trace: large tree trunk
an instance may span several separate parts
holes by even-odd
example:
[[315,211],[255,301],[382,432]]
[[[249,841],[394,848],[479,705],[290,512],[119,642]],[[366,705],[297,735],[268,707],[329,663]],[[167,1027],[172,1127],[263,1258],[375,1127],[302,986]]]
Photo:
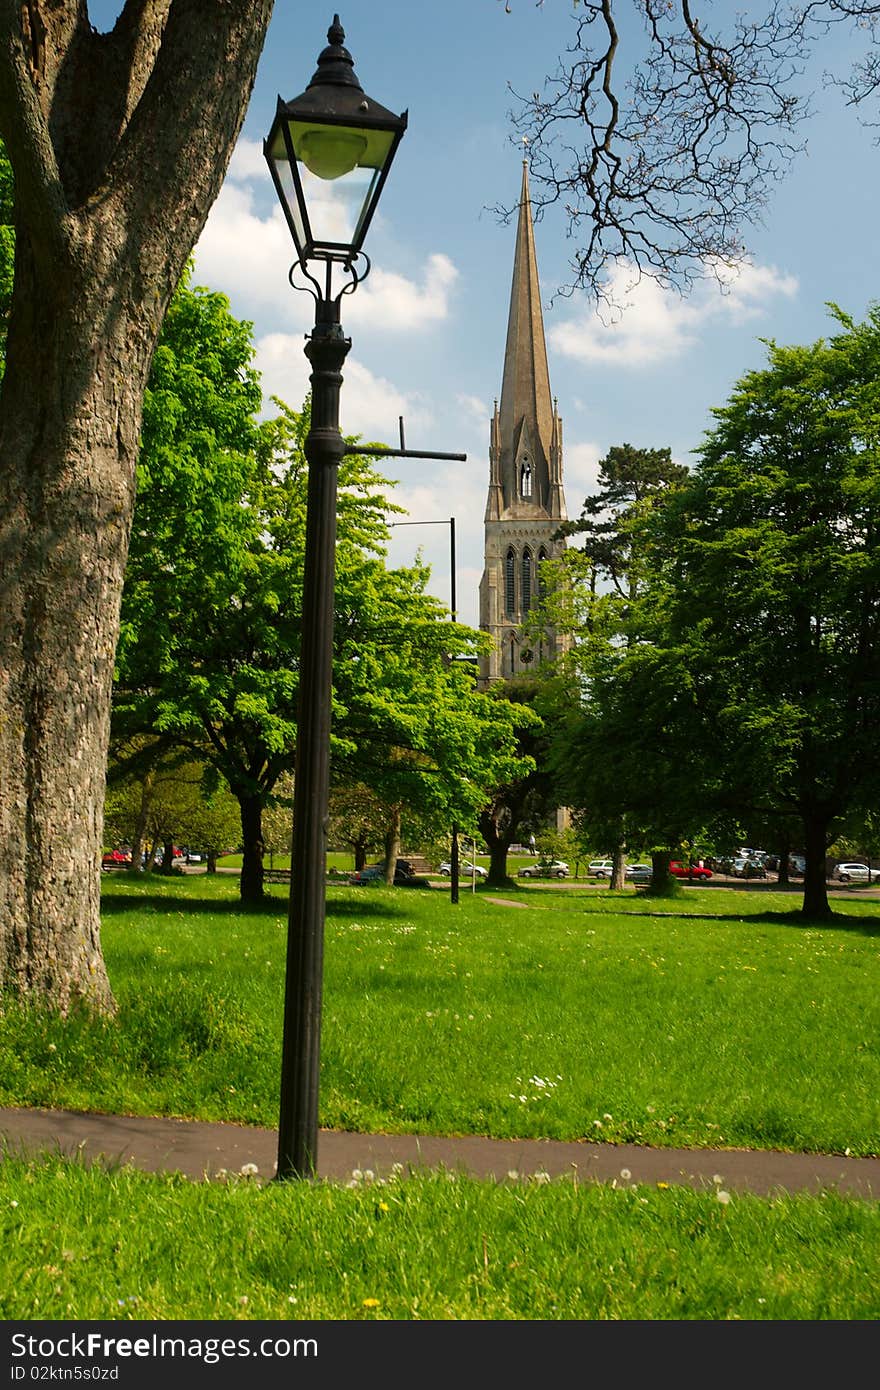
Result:
[[507,858],[514,831],[511,816],[504,814],[496,815],[490,807],[479,814],[478,825],[489,852],[489,869],[487,877],[487,884],[496,887],[504,887],[509,881],[507,866]]
[[0,4],[0,128],[15,174],[16,268],[0,409],[0,991],[37,998],[65,1014],[78,1005],[108,1013],[114,1006],[100,945],[100,862],[111,684],[133,501],[142,394],[165,308],[217,193],[244,115],[272,6],[271,0],[172,0],[126,5],[111,35],[91,27],[85,4],[30,2]]
[[613,890],[620,891],[626,887],[626,845],[622,843],[614,846],[612,856],[612,873],[609,887]]
[[386,884],[391,887],[394,882],[397,860],[400,855],[401,841],[401,810],[399,806],[393,809],[390,822],[387,828],[384,839],[385,856],[384,875]]
[[144,847],[146,835],[146,829],[152,798],[152,794],[155,777],[154,769],[150,767],[145,771],[141,785],[141,791],[132,845],[131,866],[132,872],[140,872],[144,862]]
[[[240,880],[240,898],[243,903],[260,903],[264,897],[264,878],[262,828],[262,802],[259,797],[240,794],[239,798],[242,833],[242,864]],[[291,868],[296,872],[298,865]]]
[[0,985],[20,994],[36,994],[65,1014],[78,1002],[98,1011],[113,1011],[113,1001],[100,946],[100,863],[111,685],[134,487],[141,396],[149,363],[146,343],[127,326],[82,354],[84,324],[95,311],[84,286],[70,286],[71,296],[83,295],[61,318],[50,294],[35,274],[29,249],[20,237],[16,268],[16,314],[10,327],[9,350],[18,368],[4,379],[0,420],[0,753],[3,792],[0,804]]
[[810,919],[826,919],[834,916],[827,895],[826,861],[828,821],[825,817],[812,814],[804,814],[805,854],[804,894],[801,911],[803,916]]

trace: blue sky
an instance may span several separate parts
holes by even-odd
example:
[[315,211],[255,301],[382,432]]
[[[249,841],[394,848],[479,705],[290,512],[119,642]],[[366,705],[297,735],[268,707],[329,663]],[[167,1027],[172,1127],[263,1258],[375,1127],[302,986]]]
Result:
[[[373,263],[370,277],[344,304],[344,326],[352,341],[342,392],[342,428],[367,440],[396,443],[398,416],[405,416],[407,447],[467,453],[466,463],[390,459],[385,467],[411,520],[435,523],[455,518],[459,620],[476,626],[488,468],[488,422],[500,388],[515,232],[489,209],[518,199],[523,149],[511,140],[509,87],[528,93],[541,89],[573,33],[573,0],[507,0],[449,0],[341,0],[339,12],[358,77],[367,94],[396,111],[409,110],[409,122],[365,247]],[[724,297],[708,282],[685,300],[643,281],[617,325],[605,326],[585,299],[552,297],[569,276],[567,230],[556,212],[539,219],[535,232],[552,382],[564,426],[566,499],[572,517],[595,485],[597,460],[615,443],[670,448],[685,464],[740,374],[764,362],[763,338],[806,343],[833,331],[825,301],[835,301],[858,319],[880,294],[876,269],[880,191],[880,150],[837,93],[823,88],[822,68],[845,66],[855,41],[841,30],[828,38],[802,83],[812,93],[817,115],[803,130],[809,147],[776,190],[761,228],[747,234],[751,260]],[[261,153],[279,95],[290,100],[307,86],[334,10],[309,0],[277,0],[242,135],[224,186],[196,249],[196,281],[228,294],[234,314],[252,321],[265,391],[298,407],[308,386],[303,341],[312,321],[312,300],[287,286],[293,252]],[[432,591],[449,602],[449,525],[428,524],[396,530],[390,558],[407,563],[418,546],[433,566]],[[89,7],[100,28],[119,6],[103,0]],[[624,36],[633,22],[630,0],[619,0],[616,9]]]

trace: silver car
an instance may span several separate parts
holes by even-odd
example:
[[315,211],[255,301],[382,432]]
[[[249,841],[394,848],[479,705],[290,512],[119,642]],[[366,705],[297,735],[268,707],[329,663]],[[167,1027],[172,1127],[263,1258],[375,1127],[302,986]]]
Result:
[[857,882],[868,882],[873,878],[880,877],[880,875],[873,873],[865,863],[842,863],[835,866],[834,875],[837,880],[843,883],[852,881]]
[[650,883],[652,879],[652,866],[647,864],[634,864],[626,866],[625,875],[626,880],[636,883]]

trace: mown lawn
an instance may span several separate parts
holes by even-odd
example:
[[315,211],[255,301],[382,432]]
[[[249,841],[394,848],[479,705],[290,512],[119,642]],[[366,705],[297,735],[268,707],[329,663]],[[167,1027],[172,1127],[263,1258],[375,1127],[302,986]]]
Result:
[[[323,1021],[321,1124],[349,1128],[699,1145],[716,1149],[743,1146],[878,1153],[878,905],[843,899],[831,924],[803,923],[791,894],[692,889],[664,904],[635,893],[519,885],[502,894],[482,888],[453,905],[442,891],[329,888]],[[625,1168],[612,1185],[518,1178],[483,1183],[446,1172],[283,1185],[241,1175],[210,1183],[49,1158],[27,1162],[9,1153],[0,1165],[0,1318],[8,1320],[469,1320],[875,1320],[880,1312],[880,1206],[831,1193],[760,1198],[724,1191],[631,1184]],[[113,1022],[61,1021],[33,1009],[8,1008],[0,1018],[0,1103],[235,1120],[276,1126],[287,908],[282,888],[259,912],[240,908],[235,876],[158,879],[107,878],[103,943],[120,1012]]]
[[[657,1145],[742,1146],[870,1154],[880,1152],[880,1014],[877,955],[880,903],[840,899],[833,923],[805,925],[791,895],[690,888],[671,903],[656,903],[634,892],[528,886],[511,889],[509,907],[491,890],[463,893],[457,906],[440,890],[329,888],[322,1035],[321,1125],[350,1129],[640,1142]],[[97,1026],[12,1008],[0,1018],[0,1102],[11,1105],[40,1105],[276,1124],[286,920],[284,888],[257,912],[240,908],[235,878],[195,876],[163,881],[108,879],[105,888],[104,950],[120,1008],[117,1020]]]

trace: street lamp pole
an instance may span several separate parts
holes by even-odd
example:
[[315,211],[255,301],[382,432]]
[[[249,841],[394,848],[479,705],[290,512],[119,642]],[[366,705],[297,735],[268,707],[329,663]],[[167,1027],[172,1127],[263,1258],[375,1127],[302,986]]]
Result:
[[295,769],[293,826],[279,1124],[278,1177],[308,1176],[316,1171],[326,865],[326,821],[328,802],[333,639],[336,521],[338,469],[346,447],[339,428],[339,404],[343,365],[351,343],[342,334],[337,301],[317,301],[315,329],[304,350],[311,364],[312,406],[311,426],[305,442],[308,480],[303,596],[300,702]]
[[[309,87],[292,102],[279,101],[264,152],[298,255],[292,271],[300,270],[315,301],[314,329],[304,349],[312,367],[312,418],[305,445],[308,479],[300,674],[280,1096],[277,1179],[313,1177],[317,1169],[319,1066],[326,884],[326,831],[328,818],[337,488],[339,463],[347,450],[338,425],[342,367],[350,347],[341,327],[340,301],[370,270],[361,246],[407,121],[366,96],[354,72],[353,60],[344,45],[345,34],[335,14]],[[342,288],[334,294],[334,270],[345,276]],[[317,262],[325,270],[320,280],[308,268]],[[362,257],[367,269],[355,268]]]

